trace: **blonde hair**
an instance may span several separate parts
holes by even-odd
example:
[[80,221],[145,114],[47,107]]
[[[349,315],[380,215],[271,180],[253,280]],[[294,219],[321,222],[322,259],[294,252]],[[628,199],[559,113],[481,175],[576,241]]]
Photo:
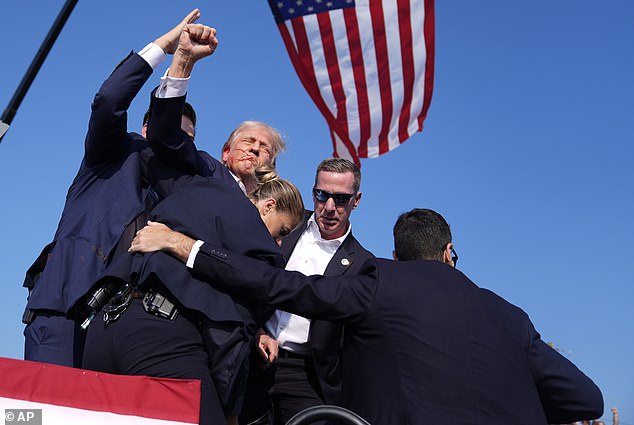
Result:
[[275,169],[269,165],[256,168],[255,173],[258,182],[257,186],[248,196],[256,205],[259,201],[271,198],[276,201],[276,211],[282,213],[287,213],[292,217],[296,227],[302,220],[304,215],[304,206],[301,195],[297,188],[289,181],[279,177]]

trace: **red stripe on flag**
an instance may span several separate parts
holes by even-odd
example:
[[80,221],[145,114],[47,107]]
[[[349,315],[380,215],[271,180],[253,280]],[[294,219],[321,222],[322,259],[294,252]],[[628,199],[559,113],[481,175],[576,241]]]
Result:
[[360,123],[359,144],[357,149],[358,157],[367,158],[368,146],[368,142],[371,132],[371,123],[369,107],[369,103],[362,49],[360,39],[359,27],[356,12],[354,8],[345,8],[343,11],[349,45],[350,55],[356,89],[359,118]]
[[431,102],[434,77],[435,44],[435,40],[434,36],[435,32],[434,4],[434,0],[425,0],[424,5],[425,9],[424,30],[424,34],[426,46],[425,77],[425,85],[423,105],[420,115],[418,117],[419,131],[423,129],[423,123]]
[[[314,74],[307,75],[302,59],[299,55],[298,51],[296,50],[290,34],[284,23],[279,23],[278,28],[292,63],[297,73],[303,77],[300,80],[311,97],[315,94],[320,94],[314,91],[318,89]],[[293,20],[294,31],[298,32]],[[298,17],[299,23],[297,24],[302,25],[302,21]],[[310,55],[310,51],[306,52]]]
[[82,409],[189,423],[198,423],[200,406],[200,380],[192,380],[115,375],[29,361],[0,358],[0,397]]
[[408,0],[398,0],[398,16],[402,66],[403,88],[403,103],[399,118],[398,139],[400,143],[404,142],[409,136],[408,128],[410,120],[411,104],[413,95],[415,71],[413,54],[410,1]]
[[393,110],[390,75],[388,51],[387,47],[386,32],[384,21],[383,7],[381,1],[372,1],[370,4],[370,12],[372,23],[372,29],[375,36],[374,39],[376,59],[382,110],[382,118],[381,129],[378,136],[379,150],[379,155],[383,154],[389,151],[388,135]]
[[317,15],[317,19],[319,26],[326,65],[332,91],[335,100],[337,113],[336,119],[343,133],[337,133],[341,140],[348,138],[348,129],[346,100],[341,77],[330,17],[329,13],[322,13]]
[[[302,84],[315,104],[326,119],[331,129],[336,131],[339,134],[345,134],[346,137],[341,139],[356,164],[360,163],[355,149],[349,138],[348,134],[341,131],[339,124],[330,111],[321,95],[313,69],[312,56],[304,23],[302,18],[293,18],[291,23],[295,37],[295,41],[297,45],[297,50],[290,34],[284,23],[280,23],[278,27],[289,56],[297,74]],[[339,156],[337,152],[335,141],[333,137],[332,141],[335,156]]]
[[[307,91],[309,95],[317,105],[321,112],[326,113],[321,109],[326,107],[320,93],[314,73],[312,71],[312,57],[310,49],[305,49],[301,54],[306,55],[304,59],[296,49],[290,34],[284,23],[277,25],[294,68],[299,77],[302,84]],[[305,41],[307,39],[302,18],[298,18],[291,21],[296,38],[300,33],[299,37]],[[306,64],[310,65],[307,68]]]

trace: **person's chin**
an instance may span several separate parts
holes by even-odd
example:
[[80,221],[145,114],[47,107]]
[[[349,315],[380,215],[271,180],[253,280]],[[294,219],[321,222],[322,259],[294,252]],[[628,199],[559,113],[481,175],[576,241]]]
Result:
[[253,166],[249,164],[243,163],[241,167],[239,168],[241,176],[253,176],[255,173],[255,166]]
[[336,230],[338,224],[338,220],[333,220],[323,219],[323,218],[320,220],[321,228],[326,231],[331,231]]

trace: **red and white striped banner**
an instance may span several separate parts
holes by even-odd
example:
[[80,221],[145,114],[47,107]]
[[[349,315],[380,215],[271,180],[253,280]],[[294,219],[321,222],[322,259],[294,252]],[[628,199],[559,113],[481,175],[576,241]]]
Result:
[[293,65],[304,87],[329,124],[336,156],[348,158],[359,164],[359,159],[376,157],[394,149],[422,128],[431,101],[434,69],[434,0],[268,0]]
[[0,358],[0,410],[5,414],[5,421],[10,419],[16,422],[20,413],[14,410],[41,410],[42,423],[49,425],[87,424],[96,425],[128,424],[137,425],[182,425],[199,423],[200,397],[200,380],[191,380],[115,375],[29,361]]

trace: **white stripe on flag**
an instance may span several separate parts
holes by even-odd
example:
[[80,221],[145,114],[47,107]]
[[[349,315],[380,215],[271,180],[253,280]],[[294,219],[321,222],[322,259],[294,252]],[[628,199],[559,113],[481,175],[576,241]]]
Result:
[[399,35],[399,28],[398,11],[395,4],[397,0],[383,0],[383,15],[386,31],[387,54],[389,59],[389,69],[392,103],[392,111],[387,138],[389,149],[390,151],[401,145],[398,139],[399,126],[398,122],[404,99],[403,73],[401,51],[401,41]]
[[[116,375],[29,361],[0,358],[0,404],[6,409],[11,409],[19,403],[33,405],[46,405],[48,410],[54,406],[54,417],[65,408],[87,413],[93,412],[108,412],[115,415],[139,417],[163,421],[160,423],[198,423],[200,404],[200,380],[192,380]],[[46,419],[42,418],[44,423],[51,423]],[[79,423],[95,423],[90,421]],[[73,423],[67,420],[65,424]]]
[[379,153],[377,140],[381,129],[382,106],[378,80],[378,76],[375,47],[371,31],[372,27],[372,23],[369,6],[367,5],[361,7],[357,4],[356,8],[358,24],[361,36],[362,50],[365,72],[369,106],[371,119],[370,138],[367,154],[368,158],[377,157]]
[[42,409],[42,423],[48,425],[90,424],[91,425],[191,425],[191,423],[177,421],[156,419],[131,415],[117,414],[109,412],[95,411],[43,403],[33,402],[23,400],[0,397],[0,411],[7,409]]
[[350,56],[350,51],[344,18],[342,9],[338,9],[330,13],[331,23],[332,30],[335,42],[335,49],[338,61],[338,65],[341,77],[344,95],[345,115],[347,118],[347,124],[349,137],[355,146],[358,146],[359,138],[359,113],[357,104],[358,100]]
[[313,70],[321,96],[330,111],[332,115],[336,118],[337,114],[336,102],[333,94],[327,65],[319,26],[316,15],[308,15],[303,18],[304,24],[312,57]]
[[425,12],[423,2],[420,1],[416,2],[412,2],[412,16],[411,20],[412,24],[413,48],[415,76],[412,104],[408,129],[408,133],[410,136],[419,131],[418,117],[421,113],[422,106],[424,101],[425,83],[426,44],[424,35],[418,35],[424,33],[424,26]]

